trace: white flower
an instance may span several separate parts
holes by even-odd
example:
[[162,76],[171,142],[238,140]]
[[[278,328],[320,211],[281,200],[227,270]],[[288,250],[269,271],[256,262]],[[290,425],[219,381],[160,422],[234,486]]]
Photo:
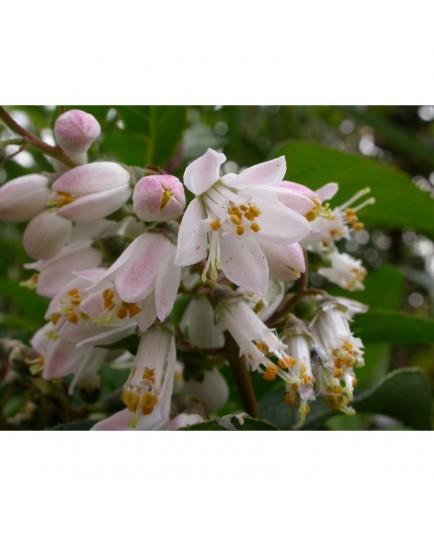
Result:
[[241,298],[228,298],[218,304],[217,320],[217,327],[229,332],[239,347],[239,356],[245,356],[252,370],[262,373],[265,380],[272,381],[278,376],[288,383],[298,383],[293,374],[287,371],[292,365],[287,354],[287,346],[280,340],[276,334],[263,323],[245,301]]
[[[110,267],[99,280],[88,287],[87,292],[91,295],[98,294],[100,300],[107,312],[111,311],[117,299],[127,305],[124,309],[135,305],[144,311],[145,316],[141,315],[139,326],[143,332],[158,318],[161,322],[171,313],[177,294],[180,280],[181,270],[179,266],[175,266],[174,261],[176,247],[170,239],[160,232],[145,232],[136,238]],[[111,291],[113,286],[116,292]]]
[[196,398],[202,402],[209,413],[214,413],[224,406],[229,397],[229,387],[223,375],[215,368],[205,371],[202,380],[190,379],[185,382],[185,391],[187,395]]
[[[363,353],[363,344],[361,339],[354,337],[349,326],[349,322],[355,312],[367,311],[367,307],[352,301],[347,301],[352,310],[347,308],[342,301],[328,298],[321,301],[310,325],[310,330],[315,340],[320,345],[322,358],[318,361],[315,374],[321,392],[326,395],[326,399],[334,409],[338,409],[342,411],[351,410],[348,406],[348,402],[352,400],[354,387],[356,382],[353,368],[364,366]],[[351,304],[358,304],[353,308]],[[345,382],[343,387],[341,381]]]
[[356,259],[345,253],[340,253],[336,250],[333,250],[331,254],[325,257],[331,262],[331,267],[323,267],[318,270],[318,274],[324,277],[331,282],[347,290],[354,291],[363,290],[364,288],[363,282],[367,274],[366,270],[363,266],[360,260]]
[[[232,174],[219,177],[220,166],[227,159],[224,155],[209,149],[206,153],[188,166],[184,175],[184,182],[188,189],[197,196],[188,206],[180,226],[176,263],[181,266],[188,266],[208,258],[202,275],[205,280],[210,269],[212,279],[217,279],[219,268],[230,281],[251,291],[263,295],[266,291],[269,274],[269,267],[263,245],[283,245],[292,244],[304,238],[310,231],[310,225],[304,217],[278,200],[278,195],[272,188],[281,183],[287,166],[283,157],[248,168],[238,175]],[[207,247],[209,243],[209,252],[207,257]],[[283,255],[287,260],[287,251]],[[306,203],[312,203],[306,198]]]
[[224,346],[224,338],[221,330],[218,330],[214,321],[214,310],[208,298],[203,295],[191,299],[184,312],[180,324],[182,330],[188,332],[188,338],[191,343],[199,348],[220,348]]
[[186,203],[184,189],[182,184],[177,177],[169,175],[152,175],[141,178],[135,186],[132,198],[133,200],[133,209],[135,213],[141,220],[150,222],[155,221],[160,222],[178,218],[183,213]]
[[136,362],[124,387],[122,399],[127,408],[96,424],[92,430],[147,429],[161,430],[168,428],[171,399],[173,388],[176,359],[176,351],[174,338],[164,326],[152,327],[141,337],[137,353]]
[[73,222],[60,217],[55,213],[44,211],[33,218],[26,227],[23,237],[23,245],[27,254],[35,259],[46,259],[57,254],[68,241],[71,237],[73,232]]
[[53,193],[50,197],[49,206],[57,209],[58,215],[73,221],[93,221],[104,217],[118,210],[129,198],[131,194],[130,181],[130,176],[127,170],[118,164],[111,162],[97,162],[78,166],[66,172],[57,179],[52,186]]
[[44,209],[50,193],[48,186],[48,177],[38,174],[30,174],[9,181],[0,188],[0,219],[9,222],[21,222],[30,220]]

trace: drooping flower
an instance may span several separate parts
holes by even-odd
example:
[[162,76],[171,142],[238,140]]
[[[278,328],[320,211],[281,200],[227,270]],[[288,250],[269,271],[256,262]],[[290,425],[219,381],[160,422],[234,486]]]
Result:
[[318,383],[318,388],[324,395],[327,402],[335,409],[352,414],[353,410],[348,405],[353,396],[353,392],[356,381],[354,369],[364,365],[363,352],[363,342],[352,334],[349,323],[355,313],[367,311],[367,307],[355,301],[330,298],[325,298],[319,303],[318,308],[309,326],[312,335],[320,348],[319,354],[321,358],[317,360],[315,373]]
[[44,209],[50,193],[48,185],[48,178],[40,174],[30,174],[9,181],[0,188],[0,219],[9,222],[23,222],[29,220],[38,214]]
[[[135,305],[144,311],[145,315],[141,315],[139,327],[144,332],[157,318],[163,322],[171,312],[177,295],[180,279],[181,271],[180,267],[174,264],[176,248],[171,239],[161,232],[145,232],[136,238],[102,276],[87,289],[88,295],[96,295],[102,298],[103,306],[109,313],[116,297],[129,307]],[[113,293],[112,302],[107,298]],[[115,289],[115,293],[110,289],[113,285]]]
[[366,270],[363,266],[361,261],[345,253],[340,253],[336,250],[334,250],[327,257],[331,264],[331,267],[323,267],[318,270],[318,274],[324,277],[331,282],[345,289],[352,291],[364,290],[363,282],[367,274]]
[[202,379],[195,379],[191,378],[186,380],[184,389],[185,389],[186,394],[199,400],[203,403],[206,409],[210,413],[214,413],[224,406],[229,397],[229,388],[225,379],[218,369],[212,368],[213,369],[204,371]]
[[141,337],[137,353],[136,362],[124,387],[122,399],[127,408],[96,424],[92,430],[126,430],[130,429],[145,430],[163,430],[168,428],[170,420],[170,407],[173,388],[176,359],[176,351],[174,338],[164,325],[148,329]]
[[199,348],[220,348],[224,346],[224,338],[221,330],[218,330],[214,321],[214,310],[208,298],[208,297],[201,295],[190,300],[185,310],[180,323],[180,328],[184,331],[188,333],[188,340],[195,346]]
[[178,218],[183,213],[186,203],[184,189],[182,184],[177,177],[169,175],[154,175],[141,178],[135,186],[132,198],[133,200],[133,210],[140,219],[147,222],[155,221],[160,222]]
[[[231,173],[219,178],[220,165],[227,159],[224,155],[209,149],[206,153],[188,166],[184,175],[184,182],[188,189],[197,196],[188,206],[180,226],[176,263],[181,266],[188,266],[207,258],[202,278],[206,279],[209,270],[213,280],[217,279],[219,268],[231,282],[253,292],[265,294],[269,275],[269,267],[263,245],[283,245],[294,244],[310,233],[310,226],[306,219],[297,212],[279,201],[277,194],[272,188],[282,183],[286,168],[284,156],[252,167],[236,175]],[[288,251],[281,250],[283,265],[288,259]],[[312,202],[304,197],[307,208],[312,206]]]
[[50,207],[57,210],[58,215],[73,221],[91,221],[103,218],[121,208],[131,195],[130,180],[129,172],[119,164],[111,162],[97,162],[78,166],[66,172],[57,179],[52,186],[53,192],[48,203]]

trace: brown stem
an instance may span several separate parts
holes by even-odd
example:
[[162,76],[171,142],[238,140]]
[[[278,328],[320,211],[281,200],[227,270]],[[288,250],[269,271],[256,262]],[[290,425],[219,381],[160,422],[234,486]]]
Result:
[[62,149],[58,146],[52,146],[46,143],[38,137],[33,134],[17,123],[10,115],[3,106],[0,106],[0,120],[4,122],[11,130],[24,138],[32,146],[38,149],[43,153],[62,162],[69,167],[75,167],[76,165]]
[[246,412],[253,418],[259,418],[259,411],[255,393],[249,372],[247,366],[246,360],[244,356],[238,357],[239,348],[231,336],[227,336],[228,360],[237,386]]

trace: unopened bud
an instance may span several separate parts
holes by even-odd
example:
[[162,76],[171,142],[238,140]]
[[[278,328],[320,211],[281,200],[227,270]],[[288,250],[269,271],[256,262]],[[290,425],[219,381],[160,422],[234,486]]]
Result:
[[152,175],[141,178],[134,189],[133,198],[133,209],[137,216],[144,221],[166,221],[171,219],[175,219],[182,214],[186,203],[184,189],[182,183],[175,176],[167,175]]
[[23,237],[23,245],[25,250],[28,255],[35,259],[46,259],[51,257],[58,253],[65,244],[72,234],[73,228],[72,222],[56,215],[57,214],[44,211],[33,218],[26,228]]
[[81,110],[70,110],[61,115],[55,122],[54,131],[56,140],[59,146],[65,151],[70,154],[86,153],[96,138],[100,135],[101,131],[100,125],[93,115],[87,113]]
[[28,221],[44,209],[50,193],[48,186],[48,179],[44,175],[36,174],[30,174],[12,180],[3,185],[0,189],[0,219],[9,222],[19,222]]

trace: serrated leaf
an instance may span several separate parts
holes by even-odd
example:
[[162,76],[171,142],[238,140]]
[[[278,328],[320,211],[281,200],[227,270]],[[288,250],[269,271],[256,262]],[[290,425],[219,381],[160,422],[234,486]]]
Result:
[[[431,390],[427,376],[419,369],[409,368],[394,371],[390,373],[372,389],[357,393],[352,405],[357,412],[386,415],[398,419],[406,425],[418,430],[432,430],[432,411]],[[281,429],[290,430],[295,428],[298,420],[298,409],[288,407],[283,401],[284,393],[272,392],[261,400],[260,407],[261,416]],[[311,404],[311,409],[302,428],[304,430],[321,429],[329,418],[337,414],[321,398]]]
[[345,153],[332,149],[302,142],[289,142],[279,145],[273,156],[285,155],[287,163],[286,180],[299,182],[314,189],[318,188],[328,182],[339,182],[339,191],[332,201],[332,207],[344,202],[363,188],[370,187],[376,200],[375,204],[364,208],[360,215],[363,222],[371,226],[398,229],[409,227],[434,235],[434,202],[428,194],[419,190],[405,173],[357,155]]

